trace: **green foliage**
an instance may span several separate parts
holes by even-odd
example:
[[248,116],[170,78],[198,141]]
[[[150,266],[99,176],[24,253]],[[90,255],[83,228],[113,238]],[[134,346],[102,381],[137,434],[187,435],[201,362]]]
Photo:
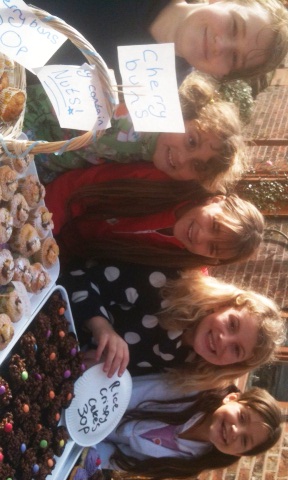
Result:
[[286,175],[285,178],[280,180],[276,180],[262,179],[256,182],[242,182],[240,195],[247,200],[251,201],[259,210],[277,214],[277,212],[280,208],[288,205],[288,179]]
[[227,101],[235,103],[239,110],[240,117],[243,123],[248,123],[250,120],[254,103],[251,86],[243,80],[232,80],[234,81],[225,82],[220,85],[219,89],[220,97]]

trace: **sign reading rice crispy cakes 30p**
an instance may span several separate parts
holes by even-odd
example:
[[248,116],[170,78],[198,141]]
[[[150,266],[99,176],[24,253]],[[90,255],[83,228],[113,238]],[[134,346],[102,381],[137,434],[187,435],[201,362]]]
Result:
[[115,373],[112,378],[108,378],[106,373],[103,372],[103,364],[98,364],[89,369],[76,381],[74,391],[75,396],[72,401],[71,405],[65,410],[65,416],[67,428],[71,437],[78,445],[85,446],[90,446],[100,442],[110,434],[119,423],[127,408],[129,403],[132,391],[132,379],[127,369],[120,378]]

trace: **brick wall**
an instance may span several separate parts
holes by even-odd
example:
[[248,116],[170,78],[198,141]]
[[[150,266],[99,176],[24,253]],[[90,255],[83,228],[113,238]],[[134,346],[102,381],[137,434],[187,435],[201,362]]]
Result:
[[276,233],[269,234],[254,256],[245,262],[224,266],[214,267],[210,269],[210,273],[228,282],[235,283],[241,287],[255,290],[264,295],[270,296],[278,303],[281,308],[288,308],[288,218],[283,217],[266,218],[266,228],[278,230],[287,235],[287,239]]
[[[268,236],[266,241],[261,245],[257,253],[249,261],[238,264],[221,267],[214,267],[210,273],[228,282],[236,283],[241,287],[254,289],[260,293],[271,297],[283,308],[288,309],[288,209],[287,216],[266,217],[266,227],[279,230],[286,235],[287,239],[275,233]],[[265,454],[254,457],[247,457],[240,460],[237,464],[223,471],[216,471],[200,475],[201,480],[288,480],[288,422],[284,427],[282,436],[277,445]],[[247,138],[256,139],[287,139],[288,144],[288,85],[282,86],[271,86],[259,94],[256,101],[251,121],[245,132]],[[252,172],[254,171],[255,178],[259,176],[266,178],[272,177],[284,172],[288,172],[288,146],[255,146],[250,148],[252,163]],[[288,414],[288,409],[283,412]]]

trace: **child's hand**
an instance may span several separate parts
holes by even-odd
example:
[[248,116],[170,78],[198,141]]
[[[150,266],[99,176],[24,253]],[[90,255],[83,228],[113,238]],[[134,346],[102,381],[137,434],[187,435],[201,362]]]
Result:
[[92,318],[87,322],[87,326],[91,331],[98,346],[96,350],[85,352],[84,359],[85,363],[89,364],[92,360],[91,356],[93,351],[94,363],[99,362],[102,356],[104,356],[104,362],[103,371],[106,372],[108,377],[111,378],[118,369],[118,376],[121,376],[124,372],[129,362],[129,349],[127,344],[114,330],[107,320],[103,317],[98,316]]

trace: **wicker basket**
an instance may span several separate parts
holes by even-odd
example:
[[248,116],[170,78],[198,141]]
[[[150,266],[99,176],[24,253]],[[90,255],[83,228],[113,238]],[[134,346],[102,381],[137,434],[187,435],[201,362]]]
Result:
[[[16,138],[21,133],[24,119],[25,109],[14,125],[6,124],[0,131],[2,135],[2,149],[0,145],[0,150],[5,150],[9,155],[21,156],[27,154],[28,152],[33,154],[62,152],[66,151],[77,150],[95,140],[95,134],[90,131],[68,140],[53,142],[45,142],[45,139],[36,141],[20,140]],[[75,29],[59,18],[52,15],[38,8],[30,7],[34,14],[41,20],[48,23],[52,27],[59,32],[66,35],[77,48],[83,53],[90,65],[95,65],[97,70],[105,97],[107,111],[111,119],[113,112],[114,105],[113,100],[113,91],[109,75],[106,66],[91,44]],[[15,62],[14,75],[14,83],[13,87],[26,90],[26,77],[24,68]],[[101,136],[104,131],[97,131],[97,137]]]

